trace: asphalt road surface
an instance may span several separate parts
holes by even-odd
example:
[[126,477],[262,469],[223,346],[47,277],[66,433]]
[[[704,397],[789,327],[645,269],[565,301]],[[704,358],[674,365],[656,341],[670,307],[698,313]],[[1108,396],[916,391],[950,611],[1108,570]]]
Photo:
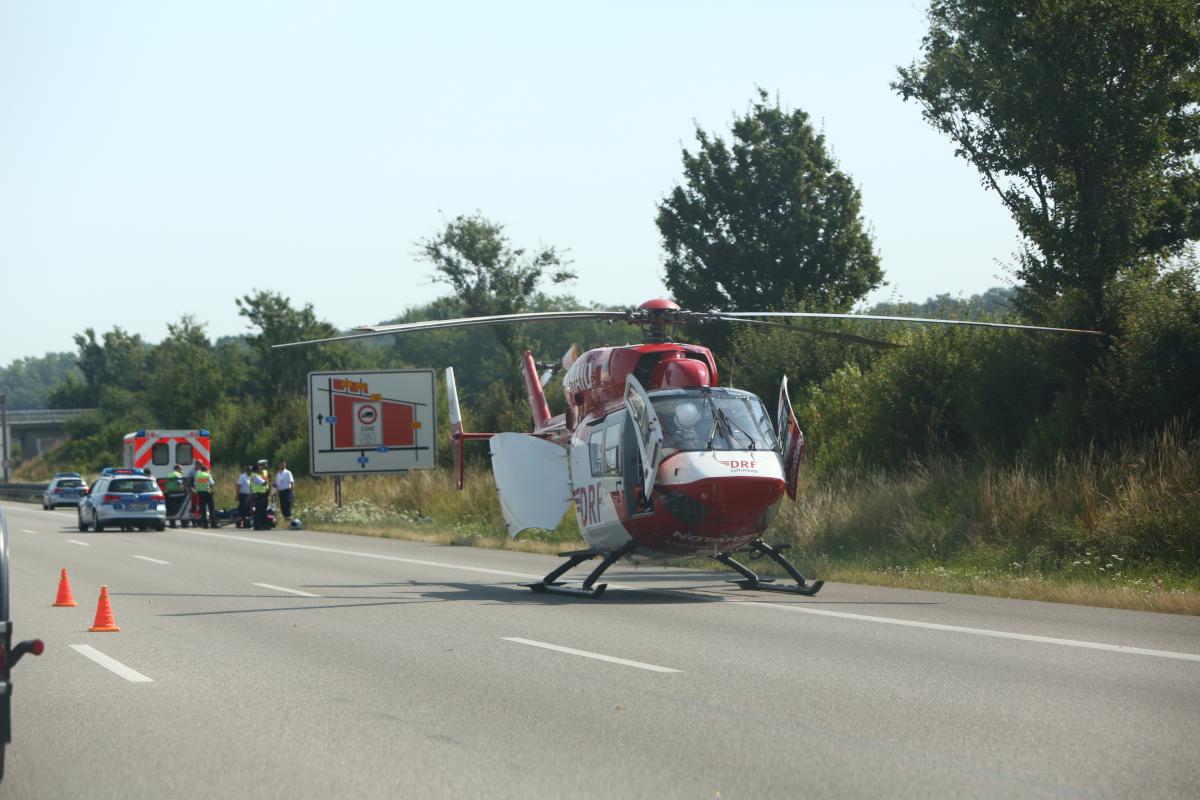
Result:
[[[43,637],[46,654],[24,660],[14,669],[13,732],[0,798],[618,797],[626,798],[899,797],[1200,797],[1200,618],[835,584],[811,598],[737,590],[722,575],[620,565],[609,572],[610,591],[599,601],[536,595],[516,584],[539,578],[558,562],[553,557],[312,532],[183,531],[79,533],[73,512],[8,503],[15,637]],[[89,633],[101,584],[108,585],[120,633]],[[78,608],[51,608],[62,567],[67,567]]]

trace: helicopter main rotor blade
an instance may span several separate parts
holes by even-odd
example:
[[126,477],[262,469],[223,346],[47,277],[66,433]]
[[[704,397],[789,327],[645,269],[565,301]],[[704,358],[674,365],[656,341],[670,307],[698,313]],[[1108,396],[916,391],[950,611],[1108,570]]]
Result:
[[854,335],[835,331],[829,331],[811,327],[794,325],[787,323],[728,316],[723,314],[719,314],[715,317],[724,321],[763,326],[777,327],[786,329],[794,332],[812,335],[881,348],[904,348],[903,344]]
[[775,317],[829,319],[863,320],[943,325],[953,325],[1064,333],[1104,336],[1102,331],[1082,329],[1074,329],[979,321],[905,317],[841,313],[801,312],[728,312],[718,311],[713,314],[723,317]]
[[360,339],[407,332],[453,328],[518,323],[526,321],[567,319],[621,321],[630,319],[630,314],[622,311],[561,311],[559,312],[532,312],[442,320],[431,320],[409,323],[362,326],[353,329],[364,332],[333,337],[272,345],[273,349]]

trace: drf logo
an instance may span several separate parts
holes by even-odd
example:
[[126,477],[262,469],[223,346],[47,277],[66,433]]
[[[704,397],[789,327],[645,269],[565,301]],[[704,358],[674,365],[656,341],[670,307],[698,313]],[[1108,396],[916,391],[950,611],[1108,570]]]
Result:
[[590,359],[585,357],[574,362],[566,375],[565,383],[571,393],[575,393],[591,389],[594,385],[594,375]]
[[733,460],[719,460],[719,462],[727,467],[733,472],[746,471],[755,472],[757,466],[755,460],[742,460],[737,459]]
[[573,496],[580,527],[589,527],[601,523],[601,513],[600,503],[605,494],[602,488],[602,484],[597,482],[586,486],[573,489]]

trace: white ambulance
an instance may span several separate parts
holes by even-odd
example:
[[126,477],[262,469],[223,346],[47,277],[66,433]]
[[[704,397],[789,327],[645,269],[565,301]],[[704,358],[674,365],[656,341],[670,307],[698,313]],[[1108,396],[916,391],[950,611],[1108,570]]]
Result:
[[123,466],[149,471],[161,484],[172,471],[175,464],[179,464],[184,475],[188,475],[193,465],[211,466],[211,436],[207,429],[183,430],[150,430],[144,429],[125,435],[123,449]]

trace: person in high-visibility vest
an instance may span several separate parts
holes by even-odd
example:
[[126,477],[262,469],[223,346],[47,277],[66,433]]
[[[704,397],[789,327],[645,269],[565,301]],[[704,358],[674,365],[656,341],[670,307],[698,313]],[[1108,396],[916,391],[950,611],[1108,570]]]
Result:
[[262,472],[257,470],[250,475],[250,486],[254,509],[254,517],[253,530],[267,530],[267,493],[269,489],[269,482]]
[[212,475],[202,463],[198,463],[194,479],[194,486],[199,502],[200,524],[205,528],[216,526],[214,491],[214,480]]
[[169,525],[173,528],[177,527],[176,520],[180,510],[188,495],[180,465],[175,463],[173,470],[168,475],[165,482],[165,490],[167,510],[167,516],[171,518]]

